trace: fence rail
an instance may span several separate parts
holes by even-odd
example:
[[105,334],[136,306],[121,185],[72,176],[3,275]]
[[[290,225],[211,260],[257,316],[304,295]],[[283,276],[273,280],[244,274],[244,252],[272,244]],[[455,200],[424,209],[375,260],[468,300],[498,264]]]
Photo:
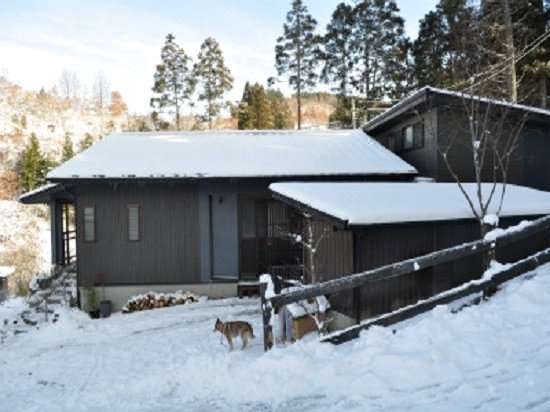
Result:
[[493,239],[483,239],[444,249],[421,256],[332,280],[312,285],[308,285],[301,289],[289,292],[284,292],[269,298],[265,298],[265,286],[262,290],[262,309],[264,325],[264,346],[266,350],[272,346],[272,331],[269,322],[272,309],[278,307],[305,299],[312,298],[317,296],[331,294],[356,287],[368,282],[372,282],[384,279],[389,279],[426,268],[450,262],[455,260],[493,250],[499,247],[524,239],[542,232],[550,230],[550,215],[537,219],[527,226],[521,229],[507,231]]

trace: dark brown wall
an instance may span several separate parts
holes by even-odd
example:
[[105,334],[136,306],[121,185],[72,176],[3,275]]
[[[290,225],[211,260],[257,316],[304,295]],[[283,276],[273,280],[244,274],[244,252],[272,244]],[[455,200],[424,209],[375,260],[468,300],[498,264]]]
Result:
[[[172,284],[200,282],[198,189],[195,185],[182,183],[166,184],[119,184],[115,186],[106,184],[84,185],[76,188],[77,214],[77,245],[79,282],[97,281],[97,273],[105,273],[109,284]],[[96,206],[96,242],[83,242],[83,210],[84,206]],[[136,242],[128,241],[127,204],[139,204],[140,222],[140,240]]]
[[[402,307],[480,277],[483,271],[482,255],[478,254],[431,268],[427,268],[389,280],[385,280],[365,284],[353,295],[351,290],[340,293],[331,297],[331,303],[335,309],[353,318],[357,317],[357,308],[361,308],[360,318],[364,319]],[[475,240],[479,238],[479,225],[473,220],[377,226],[354,231],[355,266],[353,271],[357,273]],[[517,242],[497,250],[496,258],[499,263],[514,262],[550,246],[550,232]],[[320,249],[321,259],[332,260],[340,260],[345,254],[337,242]],[[327,274],[326,278],[338,278],[350,272],[335,265],[327,265],[335,268],[332,275]],[[500,227],[507,227],[519,223],[522,218],[503,218]],[[342,233],[352,234],[351,230]]]
[[[441,148],[445,148],[452,139],[452,146],[446,155],[453,170],[462,182],[476,182],[473,160],[473,154],[470,143],[469,124],[465,113],[455,108],[440,107],[437,111],[438,115],[437,123],[438,143]],[[508,169],[508,183],[524,185],[523,162],[523,137],[521,136],[518,145],[512,156],[512,160]],[[442,182],[455,182],[441,156],[439,154],[436,180]],[[482,172],[482,181],[487,182],[493,181],[493,165],[491,152],[486,152],[485,159],[485,165]],[[505,135],[509,128],[504,127],[502,140],[506,141],[511,138]],[[511,128],[516,127],[519,120],[514,120],[508,119]],[[493,133],[497,133],[496,126],[488,127]],[[497,118],[496,122],[501,121]]]
[[437,110],[433,109],[420,115],[410,117],[394,126],[385,130],[382,134],[374,136],[378,141],[387,148],[389,147],[389,135],[394,132],[399,132],[404,128],[417,122],[422,121],[424,125],[424,147],[401,151],[396,154],[408,163],[412,165],[418,170],[419,176],[431,177],[435,178],[437,174],[437,144],[436,140],[437,132]]
[[[314,231],[318,236],[326,230],[326,234],[317,249],[316,259],[317,271],[321,281],[325,281],[337,278],[354,273],[354,245],[353,232],[346,230],[334,230],[333,225],[323,221],[312,221]],[[352,290],[348,290],[333,294],[330,298],[330,302],[332,306],[345,315],[352,317],[355,309]],[[307,254],[304,253],[304,264],[308,264]]]

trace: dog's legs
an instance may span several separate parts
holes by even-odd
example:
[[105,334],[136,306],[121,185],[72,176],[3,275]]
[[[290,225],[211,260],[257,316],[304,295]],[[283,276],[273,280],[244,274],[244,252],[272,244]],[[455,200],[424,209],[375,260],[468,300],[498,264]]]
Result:
[[232,351],[234,348],[232,340],[232,337],[230,335],[226,336],[227,339],[230,347],[230,351]]
[[244,350],[246,348],[249,335],[246,332],[241,334],[242,344],[242,350]]

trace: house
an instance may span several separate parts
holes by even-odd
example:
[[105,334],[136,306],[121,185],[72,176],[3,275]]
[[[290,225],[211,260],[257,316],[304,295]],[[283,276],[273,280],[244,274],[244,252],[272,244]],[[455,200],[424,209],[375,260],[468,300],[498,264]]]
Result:
[[[460,180],[466,182],[475,181],[471,144],[465,139],[469,139],[468,118],[471,114],[482,119],[491,119],[485,127],[491,132],[501,134],[506,141],[522,125],[517,147],[513,153],[508,171],[508,182],[529,187],[550,191],[550,111],[542,109],[482,98],[475,96],[472,101],[469,95],[431,87],[426,87],[409,96],[369,122],[363,127],[364,131],[417,169],[420,175],[430,177],[439,182],[450,182],[454,181],[438,149],[453,144],[447,155],[447,159]],[[488,155],[481,181],[493,181],[493,168],[492,157]]]
[[301,261],[301,249],[288,238],[280,236],[278,228],[288,221],[292,212],[289,206],[272,198],[268,186],[275,182],[308,181],[411,181],[418,172],[414,168],[361,131],[305,131],[118,133],[110,135],[49,173],[48,184],[19,198],[22,203],[48,203],[51,209],[52,263],[68,264],[76,258],[79,287],[89,282],[105,286],[106,298],[112,300],[114,309],[119,310],[129,296],[151,290],[170,291],[181,289],[213,297],[236,296],[240,282],[243,287],[260,273],[295,265]]
[[[480,238],[480,229],[467,202],[456,183],[396,182],[286,182],[269,185],[274,198],[289,205],[298,212],[311,216],[311,225],[317,245],[314,259],[318,280],[325,281],[419,256]],[[411,304],[481,276],[483,271],[482,256],[478,254],[439,266],[422,268],[408,275],[367,284],[352,291],[340,292],[330,297],[331,306],[339,315],[338,324],[345,326]],[[550,213],[550,193],[520,186],[507,185],[500,217],[500,227],[506,227]],[[550,234],[547,232],[539,236],[518,242],[497,251],[496,260],[501,263],[513,262],[550,246]],[[477,184],[468,183],[463,186],[467,193],[475,199]],[[499,206],[498,202],[492,202],[487,213],[496,213]],[[492,189],[492,184],[482,184],[482,191],[486,196]],[[499,184],[495,192],[498,199],[503,186]]]

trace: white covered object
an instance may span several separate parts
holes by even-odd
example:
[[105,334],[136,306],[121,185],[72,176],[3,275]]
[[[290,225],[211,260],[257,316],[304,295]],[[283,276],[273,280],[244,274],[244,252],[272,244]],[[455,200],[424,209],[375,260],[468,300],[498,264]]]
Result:
[[[474,216],[464,196],[456,183],[360,183],[275,183],[270,185],[270,189],[275,193],[329,215],[350,225],[363,225],[393,223],[451,220],[473,218]],[[525,216],[550,214],[550,193],[529,188],[508,184],[506,190],[502,209],[499,216]],[[498,185],[488,213],[493,214],[497,212],[502,186]],[[476,183],[463,184],[472,199],[476,199]],[[482,193],[486,196],[491,192],[492,184],[487,183],[482,185]]]
[[416,174],[415,169],[371,138],[361,130],[349,131],[318,131],[243,131],[120,133],[111,134],[49,173],[47,179],[102,178],[204,178],[288,176]]

